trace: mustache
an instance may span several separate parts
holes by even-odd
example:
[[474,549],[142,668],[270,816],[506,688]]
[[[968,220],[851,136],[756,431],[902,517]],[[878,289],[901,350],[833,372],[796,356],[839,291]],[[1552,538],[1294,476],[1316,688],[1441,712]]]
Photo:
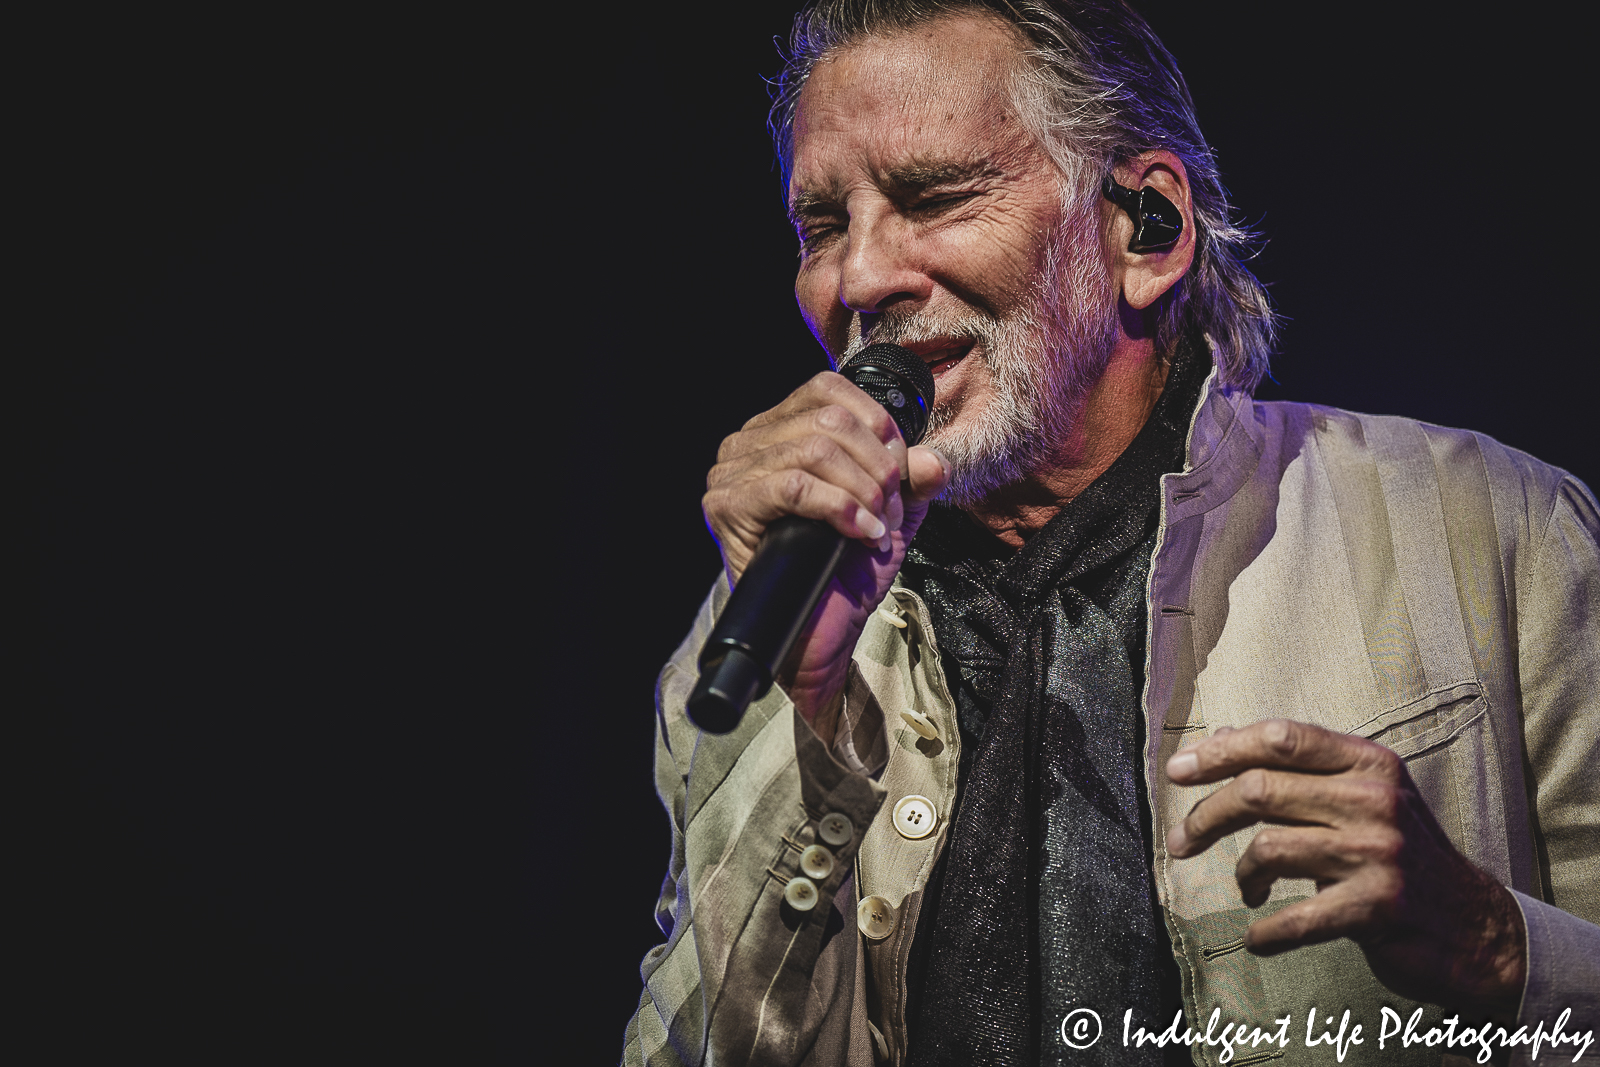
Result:
[[871,326],[847,346],[839,361],[841,366],[870,345],[880,343],[904,345],[936,340],[958,340],[975,342],[986,351],[992,347],[1000,324],[998,318],[969,310],[953,314],[931,314],[925,311],[897,312],[892,309],[883,313]]

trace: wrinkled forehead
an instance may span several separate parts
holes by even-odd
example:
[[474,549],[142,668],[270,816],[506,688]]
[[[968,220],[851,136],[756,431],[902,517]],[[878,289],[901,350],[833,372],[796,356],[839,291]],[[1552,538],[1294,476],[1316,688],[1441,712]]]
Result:
[[863,37],[831,52],[816,63],[800,96],[794,122],[794,171],[790,188],[810,188],[823,178],[818,169],[838,166],[844,157],[874,170],[911,158],[990,155],[1012,151],[1027,139],[1016,110],[1013,85],[1025,62],[1017,34],[996,18],[963,15],[921,24],[900,31]]

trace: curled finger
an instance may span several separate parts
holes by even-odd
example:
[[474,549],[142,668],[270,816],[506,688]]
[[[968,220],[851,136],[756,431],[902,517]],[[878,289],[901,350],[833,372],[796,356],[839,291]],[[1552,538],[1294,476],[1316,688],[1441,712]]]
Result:
[[1236,876],[1244,902],[1249,908],[1259,907],[1267,901],[1274,882],[1281,878],[1310,878],[1321,884],[1346,878],[1386,851],[1383,845],[1368,839],[1384,835],[1364,835],[1321,827],[1292,827],[1272,826],[1261,829],[1236,865]]
[[1372,741],[1279,717],[1236,729],[1220,731],[1178,752],[1168,761],[1167,772],[1170,779],[1186,786],[1232,778],[1253,766],[1318,773],[1337,773],[1356,768],[1386,766],[1393,753]]
[[1398,790],[1386,783],[1350,777],[1298,773],[1257,768],[1247,770],[1230,783],[1198,802],[1185,818],[1168,830],[1167,850],[1178,859],[1200,853],[1223,836],[1259,822],[1299,825],[1348,826],[1367,822],[1392,823],[1394,810],[1403,802]]
[[1246,932],[1246,948],[1255,955],[1272,956],[1299,947],[1326,942],[1342,937],[1363,938],[1375,933],[1384,920],[1382,897],[1377,885],[1383,879],[1363,874],[1335,884],[1253,923]]

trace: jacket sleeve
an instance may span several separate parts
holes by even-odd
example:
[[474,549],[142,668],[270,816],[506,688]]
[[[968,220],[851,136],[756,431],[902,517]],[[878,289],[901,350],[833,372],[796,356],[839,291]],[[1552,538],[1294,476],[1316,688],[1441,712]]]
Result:
[[[657,695],[656,786],[672,825],[672,854],[655,913],[667,940],[647,953],[641,967],[644,985],[638,1009],[626,1029],[624,1062],[628,1064],[782,1064],[853,1060],[851,1016],[859,995],[852,867],[862,834],[882,804],[883,790],[864,775],[846,769],[834,759],[777,686],[752,705],[735,731],[721,736],[702,733],[687,719],[683,705],[697,678],[696,657],[729,593],[725,577],[718,580],[688,636],[661,674]],[[811,845],[823,845],[833,860],[830,874],[812,879],[816,900],[784,891],[799,876],[801,852]]]
[[1537,856],[1543,883],[1543,901],[1518,893],[1528,933],[1528,977],[1518,1023],[1533,1028],[1542,1020],[1547,1031],[1568,1008],[1572,1011],[1565,1030],[1600,1030],[1600,834],[1600,610],[1600,510],[1584,484],[1569,475],[1560,481],[1541,527],[1534,526],[1535,548],[1522,559],[1516,573],[1517,632],[1527,760],[1533,784]]

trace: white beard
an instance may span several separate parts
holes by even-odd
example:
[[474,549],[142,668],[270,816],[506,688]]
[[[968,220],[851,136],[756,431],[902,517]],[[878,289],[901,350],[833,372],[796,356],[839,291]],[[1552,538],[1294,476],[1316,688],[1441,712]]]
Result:
[[972,309],[951,316],[920,312],[897,316],[891,306],[866,335],[851,345],[841,363],[869,344],[884,342],[900,344],[955,337],[978,343],[966,358],[981,357],[987,367],[993,395],[959,431],[950,425],[964,412],[960,404],[935,405],[922,444],[936,449],[952,463],[952,479],[938,499],[958,507],[975,507],[995,491],[1045,469],[1072,432],[1090,392],[1106,369],[1119,331],[1117,304],[1093,211],[1065,217],[1048,237],[1044,260],[1023,303],[1000,316]]

